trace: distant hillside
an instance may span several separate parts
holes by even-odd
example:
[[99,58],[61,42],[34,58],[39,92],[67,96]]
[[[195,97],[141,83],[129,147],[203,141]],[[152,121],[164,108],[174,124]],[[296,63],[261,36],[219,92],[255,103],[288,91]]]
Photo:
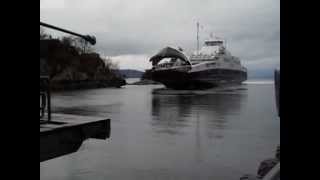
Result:
[[119,70],[121,75],[126,78],[141,78],[144,73],[144,72],[136,70],[128,69],[121,69],[123,70]]
[[274,77],[274,70],[272,69],[267,69],[263,70],[249,70],[248,73],[248,79],[273,79]]

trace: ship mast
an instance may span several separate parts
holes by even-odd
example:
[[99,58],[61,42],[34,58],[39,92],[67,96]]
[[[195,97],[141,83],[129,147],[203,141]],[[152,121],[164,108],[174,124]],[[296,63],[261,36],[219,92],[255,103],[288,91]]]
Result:
[[199,22],[197,22],[197,54],[199,54]]

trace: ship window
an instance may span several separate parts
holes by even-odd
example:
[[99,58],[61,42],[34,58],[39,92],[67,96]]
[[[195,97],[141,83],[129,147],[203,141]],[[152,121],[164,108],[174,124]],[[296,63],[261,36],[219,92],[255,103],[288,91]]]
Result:
[[209,41],[205,42],[205,45],[210,46],[216,46],[221,45],[224,43],[221,41]]

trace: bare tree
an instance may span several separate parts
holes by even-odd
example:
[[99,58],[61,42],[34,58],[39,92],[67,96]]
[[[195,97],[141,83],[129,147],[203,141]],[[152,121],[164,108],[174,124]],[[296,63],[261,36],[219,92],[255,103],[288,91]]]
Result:
[[93,53],[94,51],[94,49],[92,45],[82,38],[78,37],[73,40],[73,44],[75,47],[79,52],[79,53],[84,54],[89,53]]
[[48,38],[48,34],[45,32],[44,28],[40,26],[40,40],[47,39]]
[[105,64],[107,69],[112,70],[118,70],[119,68],[119,64],[118,63],[113,61],[110,57],[105,57],[107,58],[103,58],[103,60]]
[[73,45],[74,41],[74,39],[70,36],[65,36],[61,38],[62,45],[63,44],[66,46],[71,47]]
[[40,26],[40,40],[51,39],[52,39],[52,36],[47,33],[44,28]]

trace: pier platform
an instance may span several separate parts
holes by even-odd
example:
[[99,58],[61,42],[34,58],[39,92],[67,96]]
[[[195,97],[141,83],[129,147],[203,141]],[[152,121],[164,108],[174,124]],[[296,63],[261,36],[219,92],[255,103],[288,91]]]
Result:
[[84,141],[90,138],[99,139],[108,139],[110,136],[111,127],[110,129],[110,119],[100,119],[95,117],[81,116],[61,114],[52,114],[52,121],[40,121],[40,162],[46,161],[55,158],[75,152],[79,149],[83,142]]

